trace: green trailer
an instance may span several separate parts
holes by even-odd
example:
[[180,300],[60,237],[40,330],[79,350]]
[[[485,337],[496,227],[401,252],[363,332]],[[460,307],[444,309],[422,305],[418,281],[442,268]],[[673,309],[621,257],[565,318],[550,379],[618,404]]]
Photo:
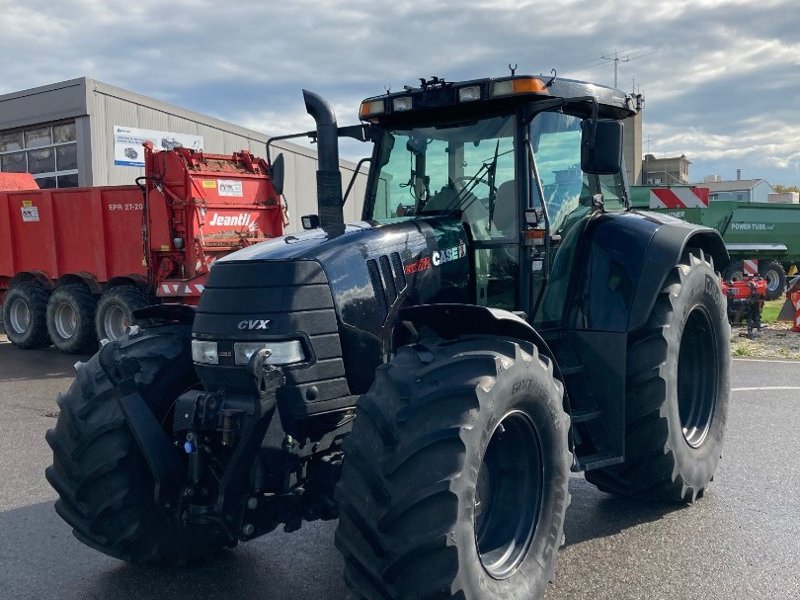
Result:
[[[693,223],[712,227],[721,233],[732,260],[723,273],[727,279],[738,280],[749,274],[759,274],[767,279],[768,299],[778,298],[785,292],[787,272],[794,275],[800,266],[800,205],[790,204],[776,204],[724,201],[708,201],[707,188],[684,186],[632,186],[631,191],[631,201],[635,207],[648,209]],[[697,197],[698,202],[691,202],[692,194]]]

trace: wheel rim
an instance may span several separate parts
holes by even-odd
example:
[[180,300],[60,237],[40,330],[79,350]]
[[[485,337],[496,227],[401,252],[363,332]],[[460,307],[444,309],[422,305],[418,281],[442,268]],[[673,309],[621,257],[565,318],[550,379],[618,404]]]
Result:
[[770,270],[765,273],[764,278],[766,279],[768,291],[772,292],[778,290],[780,283],[780,279],[779,274],[772,270]]
[[26,302],[20,298],[16,298],[12,300],[9,313],[10,313],[10,325],[14,332],[18,334],[21,334],[27,331],[31,323],[31,312]]
[[74,335],[77,329],[77,315],[72,305],[66,302],[60,302],[56,308],[54,316],[54,323],[56,331],[62,339],[69,339]]
[[129,325],[129,319],[124,309],[118,305],[112,305],[106,310],[103,322],[105,337],[112,341],[116,340],[122,337],[127,333]]
[[482,461],[476,489],[474,525],[476,546],[481,563],[489,575],[496,579],[504,579],[513,574],[522,562],[527,553],[536,528],[543,497],[544,464],[540,441],[535,428],[528,416],[519,411],[513,411],[504,417],[494,430]]
[[705,308],[698,306],[691,311],[685,325],[679,351],[677,386],[680,420],[684,439],[693,448],[701,447],[706,438],[712,422],[716,403],[718,374],[717,345],[710,318]]

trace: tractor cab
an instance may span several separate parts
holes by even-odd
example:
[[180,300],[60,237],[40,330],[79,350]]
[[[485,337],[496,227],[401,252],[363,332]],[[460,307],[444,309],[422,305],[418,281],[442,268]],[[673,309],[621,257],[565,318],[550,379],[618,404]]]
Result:
[[[364,220],[387,224],[428,217],[450,217],[462,220],[470,240],[469,251],[474,270],[474,303],[527,313],[539,323],[559,321],[577,236],[569,232],[594,212],[625,209],[629,203],[621,163],[621,127],[618,120],[634,114],[633,100],[615,90],[578,82],[523,76],[452,83],[436,78],[421,81],[421,87],[367,99],[360,106],[360,118],[377,126],[370,178],[363,211]],[[544,295],[547,282],[554,292]],[[552,268],[557,259],[559,270]]]

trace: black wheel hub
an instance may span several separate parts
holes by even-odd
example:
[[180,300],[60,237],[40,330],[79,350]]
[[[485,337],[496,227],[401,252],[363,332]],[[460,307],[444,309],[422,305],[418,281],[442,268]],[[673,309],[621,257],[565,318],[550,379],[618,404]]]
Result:
[[718,366],[716,341],[709,315],[705,309],[698,306],[691,311],[685,326],[679,350],[677,387],[680,420],[684,438],[691,447],[699,448],[705,440],[712,422],[717,398]]
[[540,440],[533,424],[528,416],[518,410],[506,415],[495,429],[484,456],[478,478],[476,494],[474,524],[476,544],[480,560],[487,573],[497,580],[509,577],[520,565],[527,553],[536,528],[543,497],[543,459]]

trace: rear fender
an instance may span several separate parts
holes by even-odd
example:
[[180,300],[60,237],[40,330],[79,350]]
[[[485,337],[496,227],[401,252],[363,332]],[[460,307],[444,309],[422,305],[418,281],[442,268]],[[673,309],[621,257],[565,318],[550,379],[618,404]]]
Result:
[[646,324],[657,297],[671,271],[690,250],[702,250],[713,262],[716,270],[724,269],[730,259],[721,236],[716,230],[691,224],[661,214],[629,212],[620,214],[606,214],[592,220],[587,228],[567,305],[571,308],[565,319],[565,329],[613,332],[627,332],[639,330]]
[[586,416],[575,419],[579,437],[590,442],[575,449],[584,468],[595,468],[621,461],[624,455],[625,401],[628,336],[645,327],[658,297],[669,275],[686,254],[701,250],[717,269],[724,268],[730,260],[722,239],[716,230],[689,224],[673,218],[649,213],[626,212],[600,215],[589,222],[582,240],[568,298],[562,334],[553,341],[553,348],[567,376],[566,387],[576,414]]
[[638,283],[628,324],[628,331],[635,331],[645,326],[655,303],[657,297],[664,285],[668,276],[677,263],[686,261],[688,253],[702,251],[717,272],[727,268],[730,258],[722,237],[717,230],[688,224],[681,221],[675,223],[671,221],[661,226],[655,233],[644,259],[642,273]]

